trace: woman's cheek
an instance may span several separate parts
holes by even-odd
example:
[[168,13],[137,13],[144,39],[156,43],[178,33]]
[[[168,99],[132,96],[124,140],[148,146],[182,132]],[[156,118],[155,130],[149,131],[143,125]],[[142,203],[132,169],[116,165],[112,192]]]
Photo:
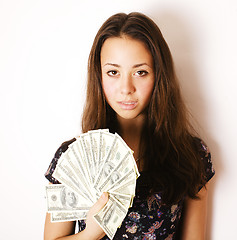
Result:
[[106,83],[103,83],[103,90],[106,97],[107,101],[111,99],[111,98],[115,93],[113,85],[108,82],[104,82]]

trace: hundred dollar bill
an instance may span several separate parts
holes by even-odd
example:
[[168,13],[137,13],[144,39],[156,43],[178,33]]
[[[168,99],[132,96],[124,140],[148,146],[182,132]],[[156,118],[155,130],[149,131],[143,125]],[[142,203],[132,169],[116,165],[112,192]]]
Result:
[[88,176],[91,183],[91,185],[94,181],[95,174],[94,163],[93,155],[91,149],[92,151],[91,140],[90,142],[90,137],[89,133],[85,133],[80,136],[80,139],[83,151],[84,151],[84,155],[86,158],[86,162],[88,170]]
[[[117,181],[112,184],[107,191],[109,191],[114,188],[118,186],[122,186],[128,181],[133,179],[136,180],[136,176],[135,171],[136,170],[132,169],[130,171],[126,173],[127,174],[123,176]],[[136,181],[133,182],[136,183]],[[136,187],[134,186],[133,186],[134,188]]]
[[133,155],[134,151],[128,147],[128,146],[125,141],[121,138],[122,137],[117,134],[117,136],[122,143],[123,141],[123,143],[131,153],[131,156],[134,167],[137,177],[137,179],[140,175],[140,173],[139,173],[137,165]]
[[96,221],[101,227],[109,238],[112,240],[118,228],[121,224],[127,213],[127,209],[126,209],[112,196],[110,196],[108,201],[107,203],[94,217]]
[[[111,172],[103,181],[99,187],[98,185],[98,190],[101,192],[108,191],[111,185],[112,186],[116,182],[123,177],[128,173],[130,169],[133,169],[133,160],[131,157],[131,152],[129,151],[122,160],[115,165],[115,167]],[[133,174],[136,172],[130,172]]]
[[54,184],[46,186],[46,188],[47,208],[48,212],[58,212],[75,211],[79,211],[83,210],[84,211],[88,211],[92,205],[92,204],[88,202],[88,200],[77,194],[62,184]]
[[97,190],[98,188],[103,182],[115,167],[120,160],[124,158],[128,151],[131,151],[123,140],[122,142],[121,139],[116,133],[114,137],[113,143],[109,152],[106,158],[106,159],[101,167],[100,171],[94,185],[94,186]]
[[51,214],[51,222],[63,222],[70,221],[85,220],[87,215],[88,211],[76,211],[72,212],[53,212],[49,213]]
[[83,156],[82,150],[78,145],[79,140],[77,137],[77,140],[73,142],[73,143],[69,145],[69,149],[71,150],[69,153],[70,158],[73,159],[74,159],[75,162],[77,162],[77,165],[80,171],[83,174],[85,181],[88,177],[88,172],[84,155]]
[[[130,149],[126,143],[121,137],[122,136],[119,136],[116,132],[115,135],[116,140],[117,138],[117,142],[119,142],[122,146],[124,149],[126,154],[126,150],[132,153],[131,154],[133,160],[134,168],[136,172],[137,176],[137,178],[140,176],[136,162],[133,156],[133,152],[134,153],[132,149]],[[121,147],[120,150],[121,152]]]
[[95,133],[97,132],[91,133],[93,132],[88,132],[89,137],[90,141],[90,147],[92,162],[93,168],[92,179],[92,183],[94,183],[94,180],[96,176],[97,172],[98,156],[98,136],[96,139],[96,135],[99,135]]
[[82,167],[84,171],[84,175],[88,182],[91,186],[93,186],[92,183],[90,171],[89,165],[87,159],[81,138],[80,136],[74,143],[75,148],[74,149],[78,154],[78,156],[80,156],[78,160],[81,162]]
[[110,133],[111,132],[101,132],[100,138],[99,157],[99,168],[101,168],[107,157],[111,149],[114,142],[115,135]]
[[136,175],[136,180],[140,175],[139,171],[137,165],[137,164],[134,158],[133,154],[132,153],[133,163]]
[[94,173],[93,180],[94,182],[97,172],[98,174],[98,170],[100,167],[101,155],[100,146],[102,146],[101,141],[102,143],[102,136],[103,132],[108,132],[108,129],[103,130],[101,129],[97,130],[90,131],[88,132],[90,137],[92,152],[92,157],[94,161],[94,167],[95,171]]
[[115,199],[122,205],[123,205],[125,209],[127,209],[131,207],[132,205],[133,200],[133,196],[129,195],[120,194],[110,193],[108,194],[113,197]]
[[111,193],[120,194],[135,196],[136,179],[137,178],[135,178],[131,176],[130,177],[130,178],[125,180],[121,185],[119,184],[117,184],[110,188],[109,192]]

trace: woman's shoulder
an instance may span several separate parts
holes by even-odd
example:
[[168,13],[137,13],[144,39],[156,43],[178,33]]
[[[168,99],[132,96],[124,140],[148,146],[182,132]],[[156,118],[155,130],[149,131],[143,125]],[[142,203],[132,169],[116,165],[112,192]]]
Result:
[[73,138],[69,140],[64,142],[63,142],[56,152],[55,155],[60,155],[68,149],[68,146],[76,140],[76,138]]
[[199,153],[203,156],[206,156],[211,154],[209,148],[205,142],[205,141],[198,137],[193,137],[194,141],[195,144],[198,149]]
[[200,138],[196,137],[194,137],[194,141],[200,156],[201,160],[206,160],[206,161],[211,163],[212,165],[211,157],[211,153],[209,148],[205,141]]
[[205,141],[195,136],[194,141],[198,149],[199,154],[202,165],[203,164],[205,175],[205,181],[207,182],[214,176],[215,172],[213,165],[211,154],[210,150],[208,146],[205,142]]
[[50,182],[54,184],[58,184],[59,183],[52,175],[56,167],[58,160],[64,152],[68,149],[69,145],[75,141],[76,139],[77,138],[73,138],[73,139],[63,142],[60,146],[55,153],[53,158],[45,174],[45,176]]

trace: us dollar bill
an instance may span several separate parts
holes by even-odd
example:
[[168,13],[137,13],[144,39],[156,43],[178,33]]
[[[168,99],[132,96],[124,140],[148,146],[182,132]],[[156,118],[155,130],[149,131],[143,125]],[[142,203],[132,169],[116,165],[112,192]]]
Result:
[[135,178],[129,178],[131,179],[127,179],[122,183],[124,184],[120,185],[118,184],[113,186],[109,191],[111,193],[117,194],[121,194],[135,196],[135,192],[136,180]]
[[87,167],[89,171],[88,172],[88,177],[91,184],[94,182],[95,173],[95,169],[93,155],[91,149],[92,151],[91,140],[90,142],[90,137],[89,133],[84,133],[86,134],[82,134],[80,137],[81,142],[83,151],[84,151],[84,155],[86,159],[86,161]]
[[123,140],[122,142],[121,139],[117,134],[115,134],[113,142],[109,152],[105,160],[102,165],[99,173],[94,185],[95,188],[97,189],[107,177],[115,167],[117,164],[119,162],[124,158],[128,151],[128,150],[131,151]]
[[[127,175],[122,176],[120,179],[110,186],[110,190],[109,191],[113,189],[118,187],[118,186],[122,187],[126,182],[132,180],[133,178],[135,184],[136,182],[136,176],[135,171],[136,170],[132,169],[130,171],[125,174]],[[134,184],[133,187],[134,189]]]
[[113,193],[108,194],[113,197],[115,199],[126,209],[129,209],[127,208],[131,207],[133,200],[134,196],[121,194]]
[[79,170],[83,175],[82,177],[84,177],[85,181],[88,179],[88,175],[86,163],[84,156],[82,152],[82,150],[79,146],[79,140],[77,137],[77,140],[68,146],[71,151],[67,150],[69,151],[69,154],[67,155],[71,156],[69,157],[75,161],[77,166],[78,166]]
[[85,151],[83,147],[83,145],[82,141],[81,136],[76,139],[78,140],[73,143],[74,147],[75,145],[74,149],[78,155],[79,156],[78,161],[82,162],[81,163],[81,165],[83,169],[85,177],[88,181],[88,185],[89,183],[92,187],[93,186],[92,183],[90,171],[90,167],[89,169],[90,164],[88,163],[87,158]]
[[88,132],[90,137],[91,145],[92,157],[94,161],[94,168],[95,170],[93,178],[93,183],[94,183],[98,169],[100,168],[101,156],[102,155],[101,152],[102,152],[101,149],[103,138],[103,133],[106,132],[108,133],[108,129],[98,129],[100,130],[96,130],[90,131]]
[[53,212],[49,213],[51,214],[51,222],[63,222],[70,221],[85,220],[87,215],[88,211],[76,211],[72,212]]
[[[125,176],[127,176],[127,174],[130,171],[130,175],[131,174],[135,174],[135,171],[131,171],[129,170],[132,169],[133,169],[133,160],[131,157],[131,153],[129,150],[126,155],[124,157],[120,162],[118,162],[105,179],[101,180],[101,184],[102,185],[98,186],[98,190],[101,192],[109,191],[110,187],[114,185],[116,185],[117,182]],[[106,166],[107,165],[103,166],[106,167]]]
[[134,151],[128,147],[128,146],[125,141],[120,137],[122,136],[120,136],[117,134],[116,134],[120,142],[123,143],[124,146],[127,147],[128,151],[132,152],[131,153],[130,157],[131,156],[132,163],[133,161],[133,166],[135,170],[137,178],[140,176],[140,173],[139,173],[137,165],[133,155]]
[[94,217],[96,221],[104,231],[109,238],[112,239],[114,236],[118,228],[121,224],[127,213],[127,209],[122,205],[112,196],[110,196],[108,201],[107,203]]
[[46,186],[46,188],[47,208],[48,212],[58,212],[75,211],[79,211],[83,210],[84,211],[88,211],[92,205],[92,204],[88,202],[88,200],[80,195],[79,195],[72,191],[64,185],[62,184],[53,184]]
[[[111,132],[101,132],[100,139],[99,156],[99,160],[98,165],[99,163],[99,170],[103,165],[103,164],[106,160],[109,153],[114,143],[115,135],[110,133]],[[95,180],[97,180],[96,178]]]

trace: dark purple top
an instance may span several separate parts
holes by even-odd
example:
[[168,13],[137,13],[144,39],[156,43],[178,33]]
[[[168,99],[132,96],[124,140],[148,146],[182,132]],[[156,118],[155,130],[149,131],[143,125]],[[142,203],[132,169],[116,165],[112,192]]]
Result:
[[[113,239],[118,240],[126,239],[141,240],[155,239],[160,240],[171,240],[176,239],[184,202],[184,198],[177,203],[171,206],[161,204],[161,194],[154,194],[148,198],[149,190],[146,176],[147,172],[141,172],[140,176],[137,180],[136,190],[136,194],[133,201],[133,206],[129,210],[121,226],[117,231]],[[63,143],[57,151],[45,175],[46,178],[53,184],[59,183],[52,175],[55,169],[58,160],[62,153],[65,152],[70,144],[75,141],[75,138],[67,142]],[[206,181],[208,182],[213,176],[215,172],[212,165],[210,152],[205,144],[200,139],[200,154],[201,158],[204,162],[206,170]],[[83,221],[78,221],[79,225],[79,231],[82,231],[85,227],[85,222]],[[106,235],[103,239],[107,240],[109,239]]]

